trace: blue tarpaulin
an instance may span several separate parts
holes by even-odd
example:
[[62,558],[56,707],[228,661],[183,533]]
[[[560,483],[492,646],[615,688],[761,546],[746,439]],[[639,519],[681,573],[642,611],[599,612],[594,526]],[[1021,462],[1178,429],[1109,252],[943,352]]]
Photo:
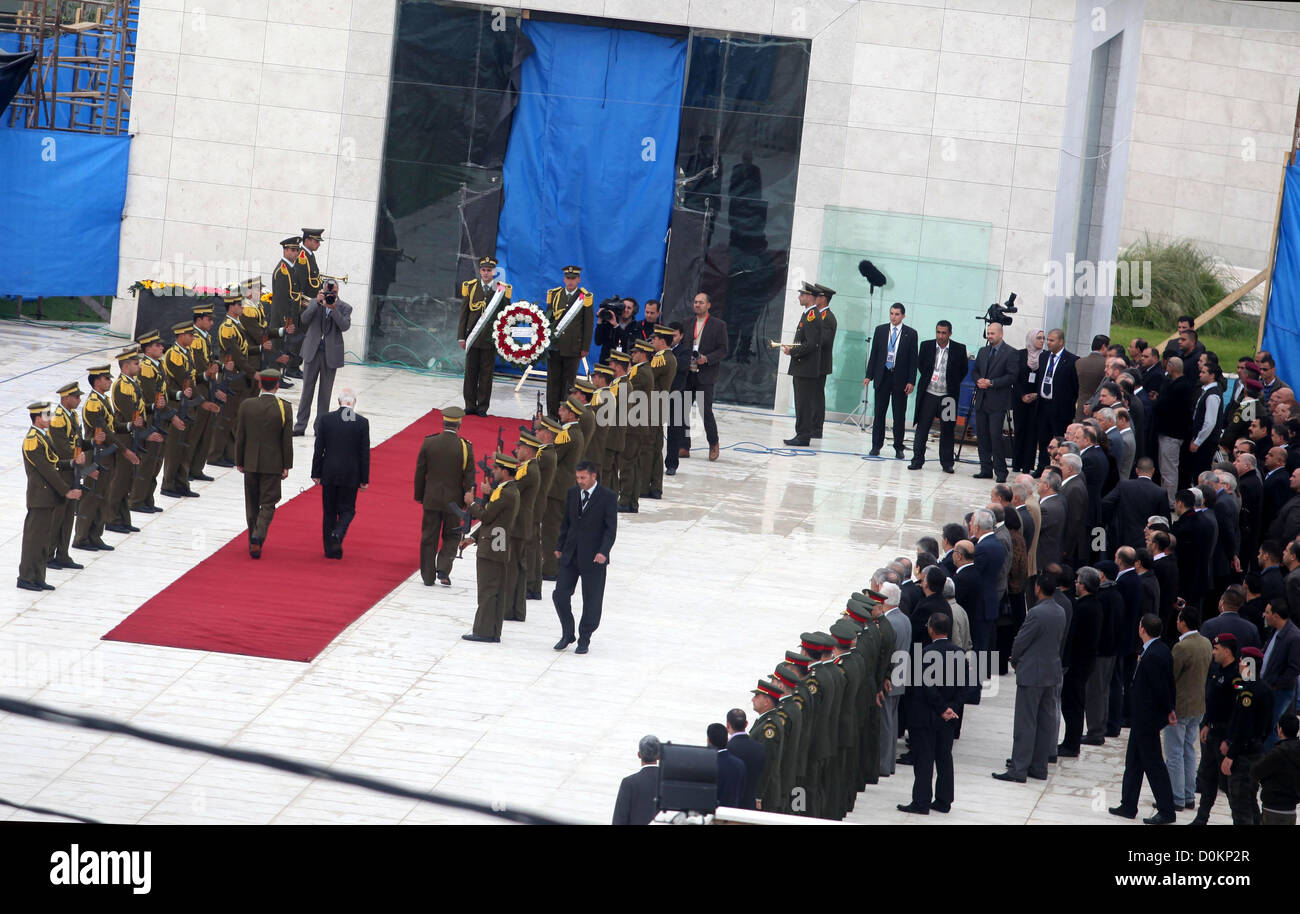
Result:
[[5,177],[0,194],[0,295],[29,297],[44,296],[116,295],[117,291],[119,233],[126,192],[129,137],[18,129],[0,129],[0,171]]
[[675,162],[685,70],[686,42],[637,32],[558,23],[525,21],[522,27],[536,50],[522,63],[520,101],[514,117],[504,168],[504,203],[499,222],[497,257],[517,300],[542,301],[546,289],[562,284],[561,267],[572,263],[583,267],[582,285],[594,292],[597,300],[614,293],[643,300],[661,296],[668,227],[674,194]]
[[1286,169],[1275,264],[1271,278],[1265,329],[1262,346],[1273,355],[1279,376],[1294,386],[1300,379],[1300,165],[1292,165]]

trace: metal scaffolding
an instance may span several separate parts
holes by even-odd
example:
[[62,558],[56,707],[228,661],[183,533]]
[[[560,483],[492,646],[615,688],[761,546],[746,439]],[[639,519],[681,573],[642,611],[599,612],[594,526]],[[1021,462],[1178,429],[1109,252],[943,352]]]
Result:
[[138,18],[138,0],[20,0],[15,11],[0,10],[0,32],[11,35],[5,50],[36,53],[36,61],[24,85],[5,112],[9,126],[116,135],[127,133]]

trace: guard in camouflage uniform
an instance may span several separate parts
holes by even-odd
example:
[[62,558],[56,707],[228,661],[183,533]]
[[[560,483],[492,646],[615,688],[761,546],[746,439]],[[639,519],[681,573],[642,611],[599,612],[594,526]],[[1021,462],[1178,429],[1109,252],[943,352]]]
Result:
[[654,435],[651,424],[654,395],[654,378],[649,362],[653,347],[649,341],[638,339],[633,346],[630,369],[627,380],[631,387],[627,418],[627,438],[631,445],[631,454],[620,468],[619,488],[620,502],[619,510],[634,513],[639,512],[639,497],[648,484]]
[[[465,373],[463,389],[466,414],[486,416],[490,405],[496,352],[491,325],[481,329],[472,346],[467,347],[468,337],[487,313],[487,307],[497,291],[498,284],[494,279],[494,272],[499,262],[493,257],[482,257],[478,263],[479,278],[464,281],[460,286],[461,308],[457,332],[457,340],[460,347],[465,350]],[[505,289],[502,301],[492,316],[492,320],[510,306],[512,290],[509,284],[499,283]]]
[[22,443],[23,463],[27,478],[26,502],[27,512],[24,524],[17,588],[38,592],[55,589],[45,579],[54,513],[65,500],[78,500],[82,494],[80,488],[70,487],[58,470],[59,460],[49,440],[50,404],[44,401],[28,404],[31,425]]
[[[82,392],[75,381],[58,388],[60,399],[51,416],[47,436],[58,461],[58,469],[60,476],[69,489],[76,487],[76,468],[85,466],[90,457],[91,446],[83,432],[77,409],[81,402]],[[65,499],[55,507],[51,521],[51,535],[46,568],[77,570],[85,567],[72,559],[69,551],[78,508],[88,505],[89,500],[83,487],[81,496],[76,499]]]
[[79,505],[72,548],[85,551],[112,551],[113,547],[103,543],[102,536],[108,517],[108,498],[117,460],[126,459],[119,453],[103,454],[102,449],[115,447],[112,437],[114,419],[108,394],[112,384],[111,366],[106,364],[88,368],[88,383],[91,389],[82,408],[82,425],[88,438],[92,455],[97,450],[102,450],[98,462],[102,468],[87,479],[82,498],[86,503]]
[[[662,405],[656,411],[649,448],[650,460],[645,496],[654,499],[661,499],[663,489],[665,433],[663,424],[670,419],[670,410],[681,407],[679,403],[675,408],[667,398],[660,396],[657,402]],[[677,370],[677,359],[671,348],[674,332],[670,327],[655,325],[651,341],[654,353],[650,360],[650,368],[653,375],[654,388],[657,393],[671,392]]]
[[440,433],[428,435],[424,440],[417,457],[414,481],[414,498],[423,508],[420,548],[420,566],[423,583],[430,587],[436,582],[450,587],[449,575],[462,537],[456,535],[462,523],[459,515],[451,509],[451,505],[468,505],[474,488],[475,464],[472,443],[458,434],[465,413],[454,406],[442,411],[443,428]]
[[190,488],[188,476],[183,470],[184,461],[192,451],[194,444],[192,435],[196,428],[197,404],[190,405],[195,399],[195,370],[190,349],[194,334],[193,322],[186,321],[173,325],[174,343],[163,356],[163,367],[169,408],[176,409],[175,426],[168,435],[163,448],[163,472],[161,494],[171,497],[200,497]]
[[546,291],[546,310],[553,334],[570,309],[582,308],[583,312],[570,323],[563,333],[555,335],[547,351],[547,407],[549,415],[556,415],[564,393],[572,388],[581,360],[586,358],[591,344],[593,329],[593,294],[579,285],[582,267],[571,265],[563,267],[564,285]]
[[[151,330],[137,340],[140,350],[140,370],[138,381],[143,408],[144,425],[154,424],[155,413],[170,408],[166,383],[161,361],[165,349],[158,330]],[[138,454],[141,462],[135,468],[129,496],[129,509],[143,513],[157,513],[163,510],[155,505],[154,496],[163,462],[165,438],[155,442],[151,439],[143,453]],[[167,437],[171,437],[180,421],[174,417],[167,424]],[[130,525],[129,514],[121,522]]]
[[518,464],[515,476],[516,487],[519,493],[519,506],[510,534],[511,554],[507,567],[505,620],[525,622],[529,563],[532,558],[531,551],[538,543],[537,538],[529,535],[537,529],[537,511],[539,503],[544,505],[546,494],[541,487],[542,475],[539,462],[536,458],[542,442],[524,428],[520,433],[514,455]]
[[750,729],[749,736],[765,750],[766,763],[755,784],[755,795],[759,809],[765,811],[780,812],[785,808],[782,802],[783,774],[782,759],[785,735],[784,728],[785,717],[778,710],[778,703],[782,696],[781,690],[767,680],[760,680],[757,688],[753,690],[752,707],[758,715]]
[[470,541],[477,543],[477,569],[478,607],[472,631],[462,636],[466,641],[495,643],[500,641],[505,614],[510,598],[506,591],[507,566],[510,561],[510,536],[519,506],[519,493],[514,477],[519,465],[513,457],[497,452],[493,463],[494,485],[489,493],[485,490],[482,494],[487,498],[476,500],[470,507],[470,514],[482,522]]

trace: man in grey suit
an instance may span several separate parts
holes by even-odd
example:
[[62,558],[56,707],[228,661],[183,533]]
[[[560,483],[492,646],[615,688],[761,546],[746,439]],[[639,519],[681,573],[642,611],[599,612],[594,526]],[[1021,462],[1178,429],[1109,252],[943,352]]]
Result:
[[1061,493],[1068,506],[1065,537],[1062,544],[1064,561],[1081,568],[1091,560],[1091,543],[1093,534],[1088,486],[1082,471],[1083,461],[1079,455],[1066,453],[1058,457],[1062,472],[1062,486]]
[[1012,387],[1018,376],[1017,351],[1003,340],[1003,326],[997,322],[989,324],[986,333],[988,345],[980,349],[976,357],[972,376],[976,387],[973,400],[976,417],[978,453],[981,468],[974,478],[995,478],[998,483],[1006,482],[1007,474],[1007,447],[1003,434],[1005,418],[1012,405]]
[[1036,568],[1040,571],[1052,563],[1061,561],[1068,513],[1067,502],[1061,494],[1062,479],[1054,469],[1049,468],[1043,473],[1038,482],[1040,525],[1038,533],[1038,546],[1035,558]]
[[318,419],[329,412],[335,373],[344,362],[343,333],[349,329],[352,306],[338,299],[335,283],[328,279],[324,287],[313,302],[302,311],[299,326],[304,334],[301,353],[302,357],[303,387],[293,433],[295,437],[304,435],[311,412],[312,402],[318,379],[320,384],[317,406]]
[[883,617],[892,631],[894,648],[893,654],[894,666],[890,681],[891,687],[883,697],[880,734],[880,752],[879,773],[883,776],[895,774],[898,733],[899,707],[906,690],[906,683],[910,674],[910,654],[912,638],[912,631],[909,619],[899,608],[899,587],[891,583],[881,584],[880,592],[885,596],[886,611]]
[[1013,749],[1006,771],[991,774],[994,779],[1023,783],[1030,777],[1046,780],[1048,760],[1054,748],[1058,729],[1059,708],[1056,697],[1063,678],[1061,655],[1067,626],[1066,614],[1054,597],[1057,587],[1057,575],[1041,567],[1034,586],[1036,603],[1028,612],[1012,647],[1011,663],[1015,671],[1017,688],[1013,730]]

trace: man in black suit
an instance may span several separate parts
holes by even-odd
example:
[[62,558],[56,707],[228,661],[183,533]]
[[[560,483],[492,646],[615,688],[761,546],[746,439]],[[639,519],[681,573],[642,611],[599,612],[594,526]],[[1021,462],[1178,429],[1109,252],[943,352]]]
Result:
[[744,808],[743,800],[746,777],[746,766],[740,758],[728,749],[728,731],[725,725],[719,723],[709,724],[707,731],[707,739],[710,746],[717,750],[717,802],[720,807]]
[[658,813],[658,803],[657,792],[659,780],[659,762],[662,751],[661,742],[653,735],[646,735],[639,741],[638,754],[642,767],[635,773],[624,778],[620,784],[612,820],[612,825],[648,825]]
[[1006,414],[1012,407],[1013,388],[1018,376],[1018,357],[1015,349],[1003,341],[1003,326],[997,322],[989,324],[986,333],[987,345],[980,349],[976,357],[972,376],[976,387],[973,400],[976,417],[978,452],[981,468],[974,478],[993,478],[1000,483],[1006,481],[1008,449],[1003,433]]
[[[929,617],[936,613],[951,613],[950,607],[943,596],[944,584],[947,577],[938,565],[927,568],[922,578],[923,598],[916,604],[909,619],[912,629],[912,643],[924,646],[928,644],[931,637],[927,628]],[[968,540],[962,540],[954,546],[953,554],[956,561],[957,572],[954,578],[956,600],[967,612],[968,616],[980,609],[980,582],[978,572],[973,563],[973,546]],[[895,650],[907,648],[895,645]]]
[[1120,804],[1109,809],[1110,814],[1131,819],[1137,816],[1142,780],[1145,775],[1156,801],[1157,813],[1142,820],[1147,824],[1158,825],[1171,824],[1176,821],[1171,784],[1160,745],[1160,733],[1164,727],[1175,723],[1175,686],[1171,650],[1160,640],[1161,624],[1158,616],[1147,614],[1140,620],[1139,631],[1143,646],[1130,689],[1131,724],[1124,771]]
[[884,443],[886,412],[892,411],[895,456],[900,460],[904,457],[905,412],[907,397],[912,393],[917,372],[918,335],[914,329],[903,324],[905,309],[904,304],[896,302],[889,309],[889,323],[880,325],[873,332],[871,351],[866,370],[864,386],[874,386],[872,448],[869,456],[878,456]]
[[767,763],[767,756],[763,747],[748,735],[746,714],[742,709],[734,708],[727,712],[726,727],[728,735],[727,750],[743,762],[745,769],[745,780],[741,795],[740,808],[754,810],[757,806],[756,800],[758,784]]
[[1090,523],[1089,495],[1085,478],[1082,474],[1082,458],[1076,454],[1064,453],[1057,458],[1062,470],[1062,484],[1061,493],[1068,505],[1068,510],[1063,552],[1067,562],[1078,568],[1090,562],[1092,533]]
[[[1167,365],[1167,379],[1153,407],[1158,446],[1161,484],[1168,494],[1172,504],[1179,479],[1179,466],[1184,442],[1191,434],[1191,418],[1196,401],[1197,389],[1190,378],[1185,375],[1185,368],[1180,358],[1171,358]],[[1194,366],[1189,370],[1194,374],[1196,370]]]
[[1238,495],[1240,500],[1239,529],[1239,557],[1243,572],[1251,568],[1263,533],[1260,523],[1262,514],[1263,482],[1258,470],[1255,456],[1250,453],[1238,453],[1234,459],[1234,468],[1237,474]]
[[1268,537],[1268,531],[1283,507],[1293,494],[1290,487],[1290,474],[1286,467],[1287,449],[1280,447],[1273,447],[1265,454],[1262,505],[1260,520],[1260,537]]
[[340,408],[318,419],[311,473],[312,482],[321,486],[323,517],[324,554],[327,558],[342,559],[342,541],[355,514],[358,490],[368,489],[370,464],[369,420],[355,412],[356,393],[346,388],[337,398]]
[[1122,545],[1138,548],[1145,544],[1145,529],[1148,518],[1155,515],[1166,515],[1168,510],[1167,496],[1163,489],[1153,482],[1154,462],[1147,456],[1136,461],[1135,469],[1137,474],[1135,478],[1122,481],[1102,499],[1103,514],[1110,537],[1110,551]]
[[573,615],[570,600],[580,578],[582,583],[583,613],[577,631],[577,654],[587,653],[591,637],[600,622],[606,573],[611,549],[617,533],[617,494],[612,490],[599,484],[595,465],[587,460],[578,464],[575,471],[577,484],[567,491],[564,519],[554,553],[559,561],[553,600],[562,628],[561,638],[554,647],[562,651],[575,640]]
[[1076,597],[1066,638],[1068,652],[1064,659],[1065,670],[1062,685],[1061,710],[1065,723],[1064,736],[1056,751],[1057,757],[1075,757],[1079,755],[1084,723],[1087,686],[1097,660],[1103,625],[1102,605],[1099,596],[1101,588],[1101,574],[1096,568],[1086,566],[1079,569],[1074,586]]
[[1200,608],[1207,592],[1216,539],[1211,528],[1211,521],[1203,512],[1196,510],[1196,497],[1200,492],[1190,489],[1179,489],[1175,499],[1175,511],[1178,516],[1169,530],[1175,539],[1179,571],[1180,594],[1190,605]]
[[1037,383],[1038,421],[1038,465],[1035,473],[1040,473],[1048,464],[1047,446],[1051,439],[1062,435],[1073,420],[1079,382],[1076,370],[1077,356],[1065,349],[1065,339],[1063,330],[1053,329],[1046,336],[1046,353],[1039,357],[1041,369]]
[[1152,570],[1158,582],[1160,595],[1157,613],[1161,618],[1163,627],[1166,618],[1176,627],[1180,586],[1180,575],[1177,558],[1171,552],[1172,536],[1163,530],[1154,530],[1148,536],[1149,550],[1152,554]]
[[907,468],[918,471],[924,464],[927,443],[932,425],[937,417],[940,422],[939,460],[945,473],[954,473],[954,451],[953,447],[961,384],[969,369],[965,346],[951,339],[952,327],[949,321],[941,320],[936,324],[935,339],[922,342],[919,348],[919,377],[920,389],[914,413],[915,429],[912,460]]
[[1275,541],[1266,539],[1258,548],[1256,558],[1260,571],[1260,585],[1259,592],[1266,602],[1277,600],[1285,600],[1285,571],[1283,567],[1283,548]]
[[1090,532],[1101,524],[1103,492],[1109,471],[1109,460],[1100,445],[1101,433],[1093,425],[1084,425],[1080,431],[1083,443],[1081,447],[1080,456],[1088,497],[1088,508],[1087,525]]
[[[721,363],[727,354],[728,340],[726,322],[710,315],[711,301],[707,293],[700,291],[694,297],[692,305],[695,317],[684,327],[684,338],[690,348],[686,390],[695,396],[700,407],[709,448],[709,461],[717,460],[719,455],[719,440],[713,409],[713,398]],[[682,447],[689,453],[690,446],[688,422]]]
[[[923,649],[923,668],[940,670],[938,676],[915,677],[908,690],[909,699],[905,702],[907,727],[910,738],[914,780],[911,803],[896,806],[900,811],[926,815],[931,810],[942,813],[949,813],[954,797],[954,778],[952,748],[958,713],[960,687],[965,686],[965,665],[947,655],[961,652],[950,640],[952,620],[945,612],[934,612],[927,621],[928,642]],[[937,771],[937,778],[932,788],[931,778]]]

